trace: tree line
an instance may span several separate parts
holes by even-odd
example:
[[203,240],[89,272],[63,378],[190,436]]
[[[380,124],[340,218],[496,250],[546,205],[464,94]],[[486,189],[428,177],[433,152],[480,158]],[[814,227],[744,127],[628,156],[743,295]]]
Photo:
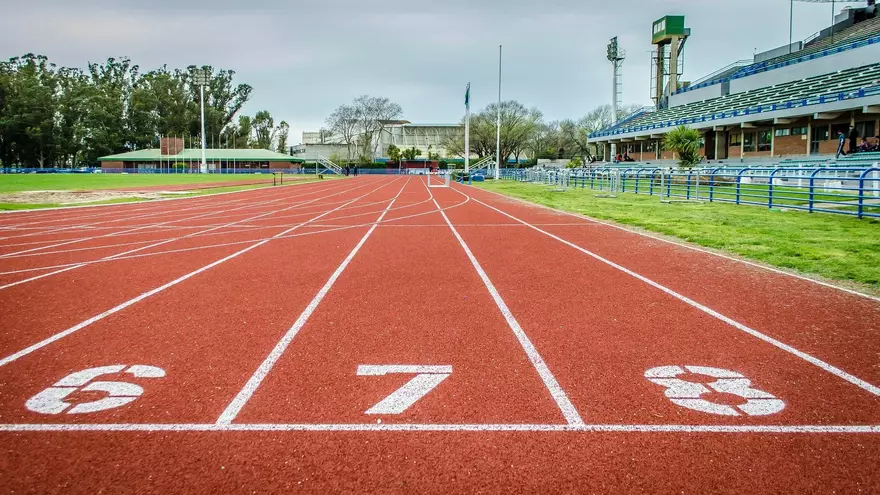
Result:
[[200,147],[200,90],[192,81],[195,70],[206,70],[211,76],[205,91],[205,117],[206,145],[217,148],[265,148],[287,152],[289,125],[283,121],[277,124],[268,111],[257,112],[254,116],[240,115],[241,109],[249,99],[253,88],[247,84],[234,82],[235,71],[207,66],[170,69],[166,66],[146,72],[127,58],[109,58],[105,63],[89,63],[85,69],[57,66],[42,55],[28,54],[0,62],[0,162],[1,166],[45,167],[73,167],[94,165],[101,156],[148,148],[158,148],[160,136],[185,137],[189,146]]
[[[470,156],[480,159],[496,155],[496,126],[497,112],[500,107],[500,153],[502,157],[513,158],[518,162],[523,156],[532,159],[572,159],[588,161],[604,151],[587,142],[588,134],[609,127],[613,122],[611,105],[602,105],[578,119],[545,121],[542,112],[536,108],[528,108],[516,100],[491,104],[471,115],[469,147]],[[351,104],[340,105],[325,121],[327,127],[321,130],[321,136],[332,135],[334,142],[348,146],[348,160],[357,159],[365,163],[375,160],[380,135],[388,125],[401,118],[403,114],[401,106],[384,97],[364,96],[357,97]],[[464,118],[459,129],[446,138],[442,144],[449,157],[464,158]],[[403,159],[412,160],[422,152],[415,148],[401,150],[393,145],[385,152],[392,161]],[[626,105],[618,109],[618,120],[638,110],[641,105]]]
[[[588,134],[612,126],[612,109],[610,105],[601,105],[580,118],[545,121],[542,112],[536,108],[528,108],[518,101],[510,100],[491,104],[471,116],[469,145],[471,156],[476,156],[478,160],[495,155],[498,112],[500,107],[500,154],[502,160],[513,159],[517,161],[526,156],[532,161],[539,159],[573,159],[586,162],[595,157],[602,158],[603,150],[587,142]],[[460,158],[465,157],[463,119],[461,131],[448,137],[444,143],[447,153]],[[625,105],[618,109],[616,118],[621,119],[638,110],[641,105]]]

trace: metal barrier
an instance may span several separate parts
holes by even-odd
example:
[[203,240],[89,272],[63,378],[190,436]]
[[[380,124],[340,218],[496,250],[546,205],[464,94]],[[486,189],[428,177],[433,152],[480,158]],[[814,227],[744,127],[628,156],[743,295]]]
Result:
[[880,218],[880,162],[870,167],[820,167],[798,166],[770,167],[726,167],[682,169],[599,167],[586,169],[505,169],[501,171],[501,179],[543,184],[561,189],[576,188],[657,196],[662,200],[706,201],[791,209],[866,217]]

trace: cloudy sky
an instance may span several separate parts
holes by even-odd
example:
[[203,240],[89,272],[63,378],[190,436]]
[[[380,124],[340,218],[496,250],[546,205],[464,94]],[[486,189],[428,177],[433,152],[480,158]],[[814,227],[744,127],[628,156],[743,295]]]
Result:
[[[263,109],[291,124],[291,143],[299,143],[302,130],[317,130],[333,109],[361,94],[385,96],[402,105],[406,119],[415,122],[455,122],[462,116],[464,84],[472,82],[472,105],[478,109],[497,98],[497,45],[504,44],[504,97],[541,109],[547,120],[574,118],[611,99],[610,64],[604,59],[607,40],[616,35],[629,54],[623,68],[623,102],[649,104],[649,64],[651,23],[666,14],[685,14],[692,34],[685,51],[685,80],[694,80],[730,63],[789,42],[789,0],[660,0],[629,2],[610,0],[294,0],[152,0],[148,1],[101,0],[0,0],[0,57],[6,58],[30,52],[44,54],[59,65],[81,66],[113,56],[128,56],[145,70],[168,64],[171,68],[203,63],[236,70],[238,80],[255,86],[252,98],[244,110],[251,114]],[[802,39],[828,25],[832,8],[829,4],[795,3],[795,39]]]

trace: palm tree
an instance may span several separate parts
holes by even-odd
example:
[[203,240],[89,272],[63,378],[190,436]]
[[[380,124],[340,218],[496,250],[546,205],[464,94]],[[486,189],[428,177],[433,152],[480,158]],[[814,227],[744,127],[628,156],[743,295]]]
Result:
[[680,167],[689,168],[698,163],[702,158],[698,153],[702,136],[698,130],[682,125],[667,133],[664,139],[663,145],[665,150],[675,152],[678,157]]

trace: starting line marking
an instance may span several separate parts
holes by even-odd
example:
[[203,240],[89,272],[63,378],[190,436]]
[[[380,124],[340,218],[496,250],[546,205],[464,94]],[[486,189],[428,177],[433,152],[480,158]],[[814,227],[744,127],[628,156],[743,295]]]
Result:
[[0,432],[175,432],[223,432],[227,431],[316,432],[535,432],[684,433],[807,434],[880,434],[880,425],[721,425],[645,424],[585,424],[573,425],[551,424],[343,424],[234,424],[230,423],[190,424],[107,424],[0,424]]

